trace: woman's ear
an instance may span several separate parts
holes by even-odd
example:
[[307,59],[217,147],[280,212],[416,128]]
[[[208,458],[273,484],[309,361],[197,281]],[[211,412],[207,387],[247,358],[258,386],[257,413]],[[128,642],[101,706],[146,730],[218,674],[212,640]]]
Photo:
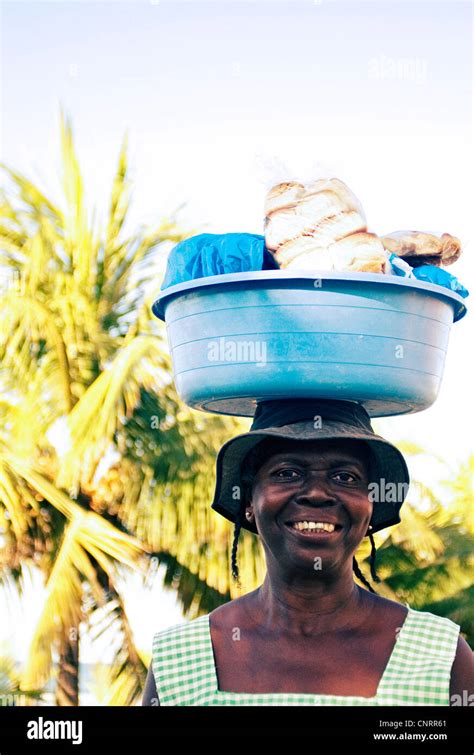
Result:
[[253,512],[251,508],[249,507],[247,507],[245,511],[245,516],[248,521],[253,521]]

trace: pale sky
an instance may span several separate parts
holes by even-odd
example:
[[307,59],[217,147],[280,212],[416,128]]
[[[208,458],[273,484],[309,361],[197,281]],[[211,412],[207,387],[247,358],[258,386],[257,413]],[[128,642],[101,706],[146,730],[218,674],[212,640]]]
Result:
[[[465,255],[449,270],[473,291],[471,258],[474,254],[472,222],[472,5],[468,2],[210,2],[4,2],[0,7],[2,25],[1,60],[2,67],[0,157],[7,164],[25,173],[59,201],[59,106],[71,117],[89,203],[102,218],[107,208],[117,156],[125,130],[129,130],[131,175],[135,185],[128,229],[142,223],[157,224],[162,216],[186,201],[183,217],[190,227],[211,232],[263,232],[263,201],[267,186],[283,178],[312,179],[325,170],[347,182],[363,203],[371,230],[380,234],[402,229],[448,232],[461,238]],[[442,389],[435,406],[416,415],[380,420],[377,428],[391,440],[411,439],[443,457],[453,471],[472,451],[472,367],[469,363],[473,336],[472,313],[453,327]],[[148,648],[155,629],[180,619],[172,595],[146,594],[132,581],[128,599],[139,645]],[[32,621],[19,621],[15,612],[9,635],[22,656]],[[432,483],[446,472],[430,463],[425,470]],[[83,660],[95,660],[101,653],[88,648]]]

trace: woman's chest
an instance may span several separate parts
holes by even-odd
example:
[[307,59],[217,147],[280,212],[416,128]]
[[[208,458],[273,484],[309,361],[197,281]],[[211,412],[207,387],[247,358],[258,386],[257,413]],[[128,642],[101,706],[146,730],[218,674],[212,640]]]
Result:
[[388,662],[395,642],[395,634],[388,633],[378,637],[371,637],[366,633],[358,634],[340,632],[318,638],[263,637],[253,632],[230,632],[222,629],[213,633],[213,647],[219,690],[232,692],[321,694],[372,697],[376,695],[379,684]]

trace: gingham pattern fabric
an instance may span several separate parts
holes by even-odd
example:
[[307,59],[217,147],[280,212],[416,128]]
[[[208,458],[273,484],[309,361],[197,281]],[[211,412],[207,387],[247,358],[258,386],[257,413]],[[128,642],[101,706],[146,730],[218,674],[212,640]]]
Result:
[[152,666],[160,705],[243,705],[348,706],[449,705],[450,674],[456,651],[460,627],[448,619],[408,608],[408,612],[374,697],[297,693],[238,693],[219,690],[209,623],[209,615],[202,616],[187,623],[182,623],[156,633],[153,638]]

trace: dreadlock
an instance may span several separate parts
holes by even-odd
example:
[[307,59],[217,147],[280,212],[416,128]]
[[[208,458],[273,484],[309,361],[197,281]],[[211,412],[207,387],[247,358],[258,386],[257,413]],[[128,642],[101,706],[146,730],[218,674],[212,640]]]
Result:
[[243,509],[239,508],[236,522],[234,528],[234,534],[232,546],[231,557],[231,564],[232,576],[239,589],[241,586],[237,561],[237,552],[238,544],[240,533],[242,526],[242,519]]
[[376,572],[376,548],[374,538],[372,532],[369,532],[369,540],[371,544],[370,563],[370,568],[371,576],[374,582],[380,583],[381,581]]
[[[242,495],[241,506],[239,507],[234,527],[234,532],[231,553],[231,571],[234,582],[241,588],[237,558],[237,552],[240,533],[244,522],[244,513],[245,507],[251,499],[251,493],[253,480],[256,473],[276,444],[281,443],[281,439],[268,438],[258,443],[246,456],[241,466],[241,481]],[[372,532],[370,530],[368,535],[371,546],[370,559],[370,571],[372,580],[377,583],[381,581],[376,572],[376,547]],[[355,557],[353,557],[353,571],[358,580],[367,587],[369,591],[376,594],[372,586],[363,574]]]
[[267,447],[274,439],[266,439],[257,444],[246,456],[241,466],[241,504],[237,513],[234,529],[234,533],[231,554],[231,566],[232,576],[236,584],[240,587],[239,573],[237,559],[237,551],[239,538],[241,529],[244,522],[244,515],[245,507],[251,499],[252,482],[256,473],[267,457],[268,452]]
[[367,587],[370,592],[375,593],[375,591],[370,583],[363,574],[355,557],[353,557],[353,570],[355,575],[359,580],[361,582]]

